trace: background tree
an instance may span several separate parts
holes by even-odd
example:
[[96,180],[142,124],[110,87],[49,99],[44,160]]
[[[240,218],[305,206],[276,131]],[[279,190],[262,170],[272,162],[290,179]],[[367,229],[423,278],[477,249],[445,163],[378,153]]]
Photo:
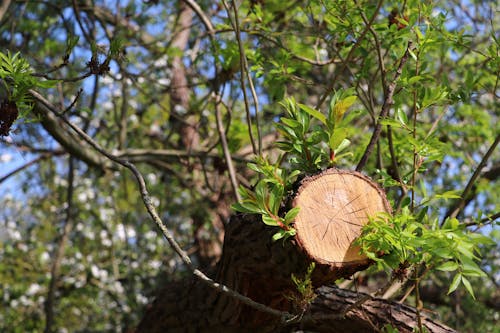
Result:
[[[259,177],[246,165],[260,155],[276,161],[276,123],[288,113],[279,103],[285,96],[326,114],[333,91],[345,90],[358,99],[344,117],[344,136],[351,141],[343,156],[335,157],[335,167],[362,171],[383,185],[396,215],[405,210],[424,224],[437,228],[448,218],[457,218],[464,234],[488,235],[497,241],[499,156],[498,99],[499,56],[498,25],[494,2],[435,1],[431,2],[293,1],[285,5],[280,1],[227,2],[223,1],[79,1],[4,1],[0,9],[1,149],[2,223],[0,261],[1,302],[0,327],[6,331],[125,331],[136,326],[160,287],[192,275],[189,269],[164,239],[145,208],[134,175],[104,155],[70,127],[70,121],[113,157],[134,163],[145,178],[153,206],[196,266],[209,275],[221,255],[224,233],[241,185],[250,188]],[[392,285],[381,297],[405,301],[423,311],[464,332],[494,331],[498,320],[498,246],[483,241],[480,265],[486,276],[463,269],[457,281],[450,265],[442,271],[415,265],[417,280]],[[339,283],[343,288],[371,293],[386,285],[391,276],[373,269]],[[470,281],[476,300],[472,298],[463,279]],[[463,285],[447,296],[447,290],[457,282]]]

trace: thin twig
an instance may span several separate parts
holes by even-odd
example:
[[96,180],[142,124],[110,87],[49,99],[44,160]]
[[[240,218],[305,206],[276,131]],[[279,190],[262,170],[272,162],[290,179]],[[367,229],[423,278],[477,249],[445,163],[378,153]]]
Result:
[[54,323],[54,311],[56,291],[60,273],[60,266],[69,237],[69,235],[73,227],[72,210],[74,183],[74,156],[69,156],[69,164],[68,179],[66,216],[61,237],[57,248],[55,252],[51,268],[50,280],[47,299],[44,305],[46,319],[44,332],[48,333],[52,332],[52,327]]
[[[241,71],[240,80],[241,88],[243,95],[244,102],[246,114],[246,118],[250,140],[252,145],[253,151],[255,155],[260,155],[261,149],[261,145],[260,132],[258,124],[257,124],[258,145],[255,144],[255,139],[253,135],[252,127],[252,123],[249,100],[246,92],[245,75],[247,66],[246,57],[244,51],[243,44],[241,40],[241,36],[238,18],[238,14],[236,9],[236,5],[233,0],[234,13],[235,17],[234,22],[231,18],[231,14],[229,6],[225,0],[222,1],[222,2],[227,12],[230,23],[234,30],[239,49],[240,65],[240,73]],[[256,116],[256,123],[258,120],[257,113]]]
[[231,153],[229,149],[225,132],[221,117],[220,110],[220,105],[221,99],[220,95],[214,93],[215,103],[215,107],[216,123],[218,132],[227,166],[234,194],[238,202],[241,202],[241,197],[238,191],[238,183],[236,178],[236,174],[234,166],[232,162],[232,158]]
[[494,223],[496,220],[500,218],[500,212],[498,212],[479,220],[481,221],[467,222],[463,224],[467,227],[476,226],[480,227],[486,225]]
[[280,317],[283,322],[295,317],[291,313],[277,310],[257,302],[229,288],[223,284],[217,282],[210,278],[204,273],[195,267],[188,255],[179,245],[171,232],[158,214],[153,204],[144,179],[141,173],[136,166],[128,161],[117,157],[103,148],[89,136],[78,127],[62,116],[59,110],[41,95],[33,90],[28,91],[34,98],[57,116],[93,148],[99,153],[114,162],[130,170],[135,177],[140,191],[141,198],[151,218],[161,231],[167,241],[190,271],[204,283],[210,287],[230,296],[255,309],[272,315]]
[[[373,36],[376,47],[377,56],[379,64],[379,68],[381,73],[382,85],[384,88],[387,87],[386,76],[386,71],[384,61],[381,50],[382,48],[378,38],[378,36],[372,25],[373,21],[368,21],[368,20],[362,8],[357,1],[354,1],[356,5],[360,10],[360,14],[363,21],[365,25],[368,29],[372,36]],[[385,90],[384,93],[385,95]]]
[[[365,28],[361,33],[356,39],[356,43],[352,46],[348,54],[339,67],[336,73],[341,73],[347,66],[358,47],[360,46],[361,42],[365,37],[370,28],[374,22],[381,8],[384,1],[383,0],[379,0],[373,14]],[[336,79],[332,79],[329,85],[320,99],[316,106],[316,109],[320,109],[321,105],[324,103],[327,98],[331,93],[336,83]]]
[[361,171],[367,163],[368,159],[372,152],[376,143],[379,139],[382,127],[381,120],[385,118],[389,112],[390,108],[394,103],[393,97],[394,93],[397,83],[397,81],[402,73],[402,70],[408,58],[410,50],[412,43],[408,41],[408,45],[402,57],[401,57],[399,65],[395,73],[392,81],[389,85],[387,89],[387,94],[385,97],[384,102],[376,126],[369,143],[361,159],[356,168],[356,171]]
[[[228,147],[226,135],[222,121],[219,106],[222,102],[222,99],[219,92],[219,87],[214,87],[215,91],[213,93],[215,107],[217,127],[228,171],[234,194],[237,201],[242,201],[238,191],[238,183],[235,169],[233,163],[233,158]],[[209,34],[212,46],[215,49],[214,28],[210,20],[196,3],[191,0],[183,0],[197,15],[201,20]],[[217,59],[215,56],[214,63],[214,70],[216,76],[217,74]],[[261,149],[262,143],[259,133],[259,149]],[[214,82],[218,82],[217,77]],[[252,146],[253,150],[256,147]]]
[[371,294],[366,294],[364,295],[355,302],[351,304],[344,309],[341,314],[341,317],[346,317],[347,313],[356,308],[358,308],[364,303],[370,299],[374,298],[374,297],[382,295],[391,287],[393,282],[394,282],[394,278],[392,277],[390,281],[388,281],[385,285],[381,287],[373,293]]
[[[2,183],[19,172],[37,163],[42,160],[47,158],[53,155],[57,155],[55,153],[53,154],[44,153],[38,157],[22,165],[0,178],[0,184]],[[57,153],[60,154],[62,153]]]
[[460,197],[460,198],[453,207],[449,209],[441,223],[441,226],[448,217],[455,218],[464,207],[468,197],[471,191],[483,168],[485,167],[488,160],[495,150],[497,146],[500,141],[500,134],[498,134],[490,147],[482,159],[469,180]]

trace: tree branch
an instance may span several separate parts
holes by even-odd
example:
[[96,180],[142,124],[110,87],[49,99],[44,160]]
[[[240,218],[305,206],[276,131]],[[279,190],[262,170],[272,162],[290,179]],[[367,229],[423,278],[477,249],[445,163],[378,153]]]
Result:
[[369,143],[365,150],[363,155],[356,168],[356,171],[361,171],[367,163],[368,159],[372,152],[380,136],[382,125],[381,120],[387,116],[389,111],[391,107],[394,103],[393,97],[397,82],[402,72],[402,70],[408,58],[410,49],[412,44],[409,41],[405,52],[401,58],[400,62],[392,81],[387,88],[385,97],[384,101],[376,126]]
[[53,153],[53,154],[48,153],[44,153],[36,158],[20,166],[2,177],[0,177],[0,184],[2,183],[12,176],[25,169],[41,161],[42,160],[57,154]]
[[222,293],[234,298],[255,309],[271,315],[280,317],[284,322],[295,316],[287,312],[280,311],[256,302],[249,298],[229,288],[225,285],[217,282],[210,278],[204,273],[195,267],[188,255],[180,246],[169,229],[157,213],[153,204],[144,179],[142,175],[135,165],[126,160],[121,159],[110,153],[103,148],[78,127],[73,124],[63,117],[60,110],[52,104],[36,91],[30,89],[30,92],[36,101],[42,104],[49,110],[56,115],[68,126],[79,135],[82,140],[83,140],[99,153],[111,161],[124,167],[130,170],[135,177],[140,190],[142,200],[150,216],[162,233],[170,245],[179,256],[190,271],[200,280],[206,285]]
[[482,159],[469,180],[461,195],[459,200],[455,204],[452,208],[449,209],[441,223],[442,225],[448,217],[455,218],[462,209],[463,209],[471,191],[482,170],[485,166],[488,160],[495,150],[497,146],[500,141],[500,134],[498,134],[490,147]]
[[[34,99],[38,101],[35,105],[34,109],[34,113],[41,118],[41,124],[44,128],[68,153],[89,165],[98,169],[103,172],[107,169],[116,169],[107,160],[89,148],[89,146],[83,141],[71,133],[65,124],[60,121],[52,114],[45,104],[41,103],[33,94]],[[37,92],[31,91],[35,93],[40,96]]]
[[70,156],[69,161],[68,179],[66,216],[61,237],[57,248],[55,252],[51,268],[49,288],[46,301],[44,305],[46,320],[44,332],[49,333],[53,331],[52,327],[54,324],[54,311],[56,291],[60,273],[60,266],[69,237],[69,235],[73,227],[72,210],[74,183],[74,157]]

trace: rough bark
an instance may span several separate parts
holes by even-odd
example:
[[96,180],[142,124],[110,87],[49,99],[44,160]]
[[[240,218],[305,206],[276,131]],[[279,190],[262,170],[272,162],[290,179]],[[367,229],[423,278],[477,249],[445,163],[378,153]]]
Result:
[[[277,229],[263,224],[259,215],[239,215],[233,217],[226,230],[222,257],[214,274],[216,280],[258,302],[276,309],[298,314],[300,319],[291,323],[284,322],[279,318],[260,312],[240,303],[237,299],[221,294],[192,278],[166,286],[159,294],[155,302],[147,310],[136,332],[291,332],[301,329],[318,332],[371,332],[379,330],[385,325],[391,324],[402,332],[410,332],[417,324],[416,310],[404,305],[336,288],[321,286],[352,274],[369,266],[368,259],[359,255],[353,242],[360,232],[360,226],[368,222],[369,217],[381,211],[389,212],[390,208],[382,191],[366,177],[358,173],[335,170],[330,170],[303,180],[292,203],[302,209],[295,221],[297,236],[291,240],[272,242],[272,236]],[[317,298],[305,305],[298,302],[300,297],[290,276],[304,277],[311,262],[317,265],[311,277],[313,287],[317,288]],[[454,332],[448,328],[425,317],[422,324],[431,332]],[[326,243],[315,247],[311,245],[317,242]],[[364,296],[367,300],[357,303]]]
[[[310,332],[375,332],[389,323],[401,332],[411,332],[417,324],[416,310],[399,303],[371,297],[359,306],[351,306],[366,295],[330,286],[323,286],[316,290],[316,297],[299,322],[291,324],[282,323],[280,318],[264,315],[232,298],[221,294],[192,278],[170,284],[160,291],[155,302],[149,306],[137,330],[138,333],[183,332],[292,332],[299,330],[306,330]],[[267,305],[283,310],[298,311],[286,296],[286,290],[292,288],[289,270],[295,270],[296,276],[302,276],[307,268],[308,256],[298,250],[293,241],[273,242],[269,239],[276,230],[260,222],[258,216],[247,216],[243,218],[233,218],[226,231],[223,256],[219,265],[216,278],[239,292]],[[422,324],[431,332],[455,332],[451,329],[425,316]],[[341,315],[348,306],[350,309],[345,316]]]

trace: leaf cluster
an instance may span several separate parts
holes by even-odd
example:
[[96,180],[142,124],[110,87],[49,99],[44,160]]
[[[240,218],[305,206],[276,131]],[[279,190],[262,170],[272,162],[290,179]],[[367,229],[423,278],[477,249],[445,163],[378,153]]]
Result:
[[267,225],[280,227],[282,229],[273,236],[273,240],[284,239],[295,235],[295,231],[291,225],[299,211],[298,207],[293,208],[286,213],[283,218],[280,216],[281,206],[284,201],[286,194],[290,190],[300,171],[296,170],[290,172],[285,169],[280,167],[280,158],[276,163],[272,164],[265,158],[258,158],[256,163],[249,163],[248,167],[260,174],[261,178],[257,183],[253,191],[240,185],[239,191],[242,201],[237,203],[232,206],[234,210],[245,213],[260,214],[263,222]]
[[[282,204],[298,175],[304,172],[315,172],[333,164],[335,157],[349,145],[350,141],[346,139],[347,130],[339,125],[346,111],[356,101],[356,96],[352,96],[352,90],[337,91],[331,99],[327,117],[317,110],[306,105],[298,103],[292,98],[285,99],[282,104],[288,114],[288,117],[282,117],[276,127],[283,137],[282,141],[278,142],[278,147],[285,152],[288,159],[286,168],[281,166],[283,158],[279,158],[277,162],[273,164],[266,159],[261,157],[254,163],[249,163],[248,167],[258,173],[261,177],[252,190],[240,186],[239,191],[242,201],[233,205],[233,209],[240,212],[258,214],[262,215],[262,221],[267,225],[281,227],[280,231],[273,236],[274,240],[295,236],[295,231],[291,225],[299,210],[298,206],[293,208],[281,217]],[[314,122],[318,123],[313,126]]]
[[311,262],[305,274],[303,280],[292,273],[291,277],[292,281],[296,288],[297,292],[288,296],[288,298],[294,302],[301,310],[305,311],[307,307],[316,297],[313,286],[311,277],[313,272],[315,268],[315,263]]
[[49,80],[42,80],[33,76],[31,67],[27,60],[21,57],[19,53],[11,54],[8,50],[7,53],[0,52],[0,77],[5,93],[7,101],[15,103],[21,117],[26,116],[33,106],[32,99],[29,93],[29,90],[36,87],[43,88],[50,88],[54,86],[57,81]]
[[342,122],[343,117],[346,112],[355,102],[357,98],[353,93],[352,89],[336,91],[331,98],[326,116],[318,110],[303,104],[298,103],[292,98],[286,99],[282,104],[287,112],[288,117],[282,117],[277,125],[277,128],[284,140],[278,142],[278,147],[282,150],[289,154],[289,161],[293,167],[308,172],[315,172],[333,165],[336,158],[347,155],[348,153],[338,155],[349,146],[350,142],[347,138],[348,134],[348,130]]
[[421,210],[421,214],[415,215],[411,213],[408,207],[404,207],[400,213],[394,216],[390,216],[386,214],[380,214],[363,227],[362,236],[356,241],[361,248],[363,253],[376,262],[380,268],[392,269],[396,276],[401,269],[405,269],[412,265],[422,265],[434,269],[447,272],[456,272],[447,292],[452,292],[462,283],[470,294],[475,297],[468,277],[482,277],[486,275],[481,269],[476,262],[479,258],[479,245],[484,244],[492,244],[491,240],[483,235],[466,231],[456,218],[447,219],[441,227],[437,219],[430,223],[425,223],[426,209]]

